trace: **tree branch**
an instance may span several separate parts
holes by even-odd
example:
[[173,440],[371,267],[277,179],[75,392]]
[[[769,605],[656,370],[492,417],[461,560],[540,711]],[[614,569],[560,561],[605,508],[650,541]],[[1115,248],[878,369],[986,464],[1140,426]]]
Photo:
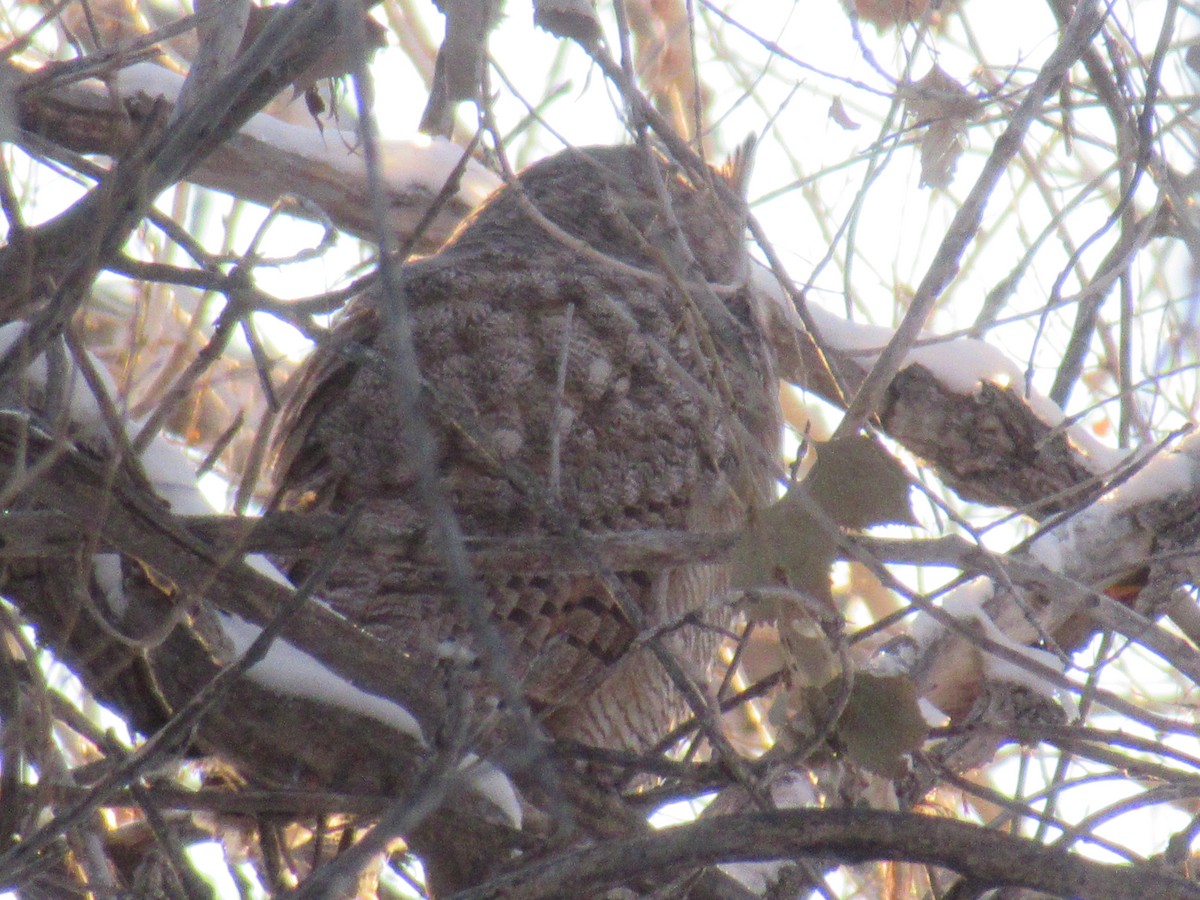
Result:
[[1101,864],[1026,840],[966,823],[924,815],[860,810],[806,810],[711,818],[627,840],[613,841],[564,854],[456,896],[456,900],[534,900],[564,896],[595,895],[609,888],[704,865],[738,861],[762,861],[810,856],[835,857],[848,864],[880,860],[915,862],[950,869],[989,887],[1019,887],[1082,900],[1127,900],[1138,895],[1166,900],[1198,900],[1200,887],[1149,865],[1133,867]]

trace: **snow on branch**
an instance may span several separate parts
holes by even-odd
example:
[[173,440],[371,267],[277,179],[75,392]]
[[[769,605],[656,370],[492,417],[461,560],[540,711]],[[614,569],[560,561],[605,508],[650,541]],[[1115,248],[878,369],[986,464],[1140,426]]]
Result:
[[[417,740],[423,740],[421,729],[413,715],[395,703],[360,690],[314,658],[284,641],[275,641],[263,659],[248,670],[247,678],[280,693],[322,701],[367,715]],[[142,466],[154,492],[177,514],[196,515],[216,511],[198,488],[193,468],[183,448],[158,435],[141,455]],[[77,366],[70,364],[62,375],[71,422],[81,431],[80,437],[92,447],[112,444],[101,411],[102,400],[91,391]],[[221,614],[226,636],[240,657],[263,630],[235,615]],[[34,406],[42,406],[50,377],[47,356],[40,353],[25,370],[26,388],[34,394]],[[0,357],[20,350],[20,343],[27,330],[24,322],[13,322],[0,327]],[[254,554],[245,560],[252,568],[291,591],[292,584],[263,557]],[[112,586],[111,555],[100,556],[101,582]],[[124,422],[129,441],[135,439],[142,423],[131,419]],[[117,604],[116,611],[123,611],[124,599],[112,590],[106,592]],[[99,373],[104,371],[98,361],[94,368]],[[102,385],[114,395],[110,382]]]
[[[948,339],[930,337],[913,347],[904,359],[901,370],[914,366],[922,367],[947,391],[958,395],[975,396],[986,383],[1004,390],[1018,390],[1033,416],[1051,429],[1063,425],[1065,417],[1061,409],[1050,399],[1036,390],[1022,390],[1023,374],[1015,362],[1000,350],[984,341],[967,337]],[[893,334],[892,329],[851,322],[828,312],[815,305],[809,305],[809,312],[819,329],[821,340],[828,346],[857,360],[865,367],[872,365]],[[1107,472],[1120,463],[1124,454],[1103,445],[1078,423],[1065,425],[1067,435],[1085,463],[1099,474]]]
[[1146,457],[1094,503],[1037,536],[1027,551],[1047,568],[1086,583],[1104,586],[1131,583],[1140,588],[1139,609],[1160,611],[1180,586],[1200,582],[1196,527],[1200,514],[1200,432],[1194,432]]
[[[126,435],[112,435],[104,408],[111,409],[115,392],[101,365],[92,361],[99,380],[90,384],[61,342],[54,342],[50,350],[39,354],[21,368],[21,392],[32,409],[47,409],[61,404],[70,420],[65,433],[94,453],[112,454],[122,440],[133,441],[143,423],[126,417],[119,422]],[[271,641],[263,657],[248,667],[245,674],[249,681],[276,694],[316,702],[372,719],[424,745],[426,739],[417,718],[399,703],[363,689],[296,645],[281,638]],[[213,514],[214,508],[198,488],[192,464],[184,449],[161,436],[156,436],[139,457],[150,487],[175,515]],[[521,827],[521,806],[507,777],[490,763],[470,753],[459,764],[462,780],[475,792],[495,805],[513,826]],[[120,557],[114,553],[99,553],[93,557],[93,577],[113,612],[121,618],[130,602],[124,593]],[[243,657],[263,633],[263,628],[234,612],[218,611],[214,617],[234,658]],[[291,594],[294,588],[284,575],[259,553],[244,557],[246,567]],[[22,321],[0,326],[0,358],[20,352],[27,327]],[[306,606],[328,618],[338,616],[319,600],[310,599]],[[233,592],[216,590],[209,595],[229,598]],[[153,553],[138,558],[152,565],[155,561]],[[220,581],[211,571],[207,577],[218,585]]]
[[[376,229],[370,211],[365,164],[354,132],[289,123],[266,113],[258,113],[197,166],[189,181],[268,206],[287,194],[303,196],[345,231],[372,240]],[[128,121],[111,115],[112,100],[105,85],[93,80],[45,91],[17,92],[21,128],[78,152],[119,156],[133,148],[139,130],[154,114],[157,104],[174,102],[183,86],[183,77],[154,63],[138,63],[120,70],[112,85],[129,115]],[[382,177],[388,191],[389,224],[401,244],[417,238],[417,250],[430,250],[441,244],[464,215],[501,184],[499,178],[472,159],[465,160],[459,183],[421,236],[415,233],[446,184],[459,167],[464,151],[446,139],[419,137],[381,142]]]
[[[942,480],[965,500],[1021,509],[1036,519],[1071,507],[1081,493],[1098,488],[1101,477],[1119,465],[1124,455],[1101,444],[1079,424],[1068,422],[1057,405],[1036,391],[1026,392],[1020,367],[998,349],[976,339],[926,337],[910,350],[886,393],[878,415],[886,432],[932,466]],[[751,276],[760,298],[760,313],[781,364],[781,378],[839,403],[822,373],[830,370],[840,378],[843,395],[853,395],[894,332],[887,328],[850,322],[809,303],[806,312],[817,333],[808,332],[774,273],[756,266]]]
[[[1155,622],[1165,611],[1195,611],[1195,599],[1187,589],[1200,579],[1200,438],[1193,434],[1155,457],[1092,504],[1051,524],[1030,542],[994,560],[993,575],[974,579],[945,595],[937,612],[925,611],[913,622],[903,654],[923,696],[957,721],[974,716],[974,707],[985,699],[989,684],[1000,682],[1018,686],[1062,704],[1064,689],[1076,690],[1064,667],[1072,653],[1102,627],[1110,629],[1168,660],[1179,673],[1200,685],[1200,651]],[[1172,727],[1097,687],[1092,698],[1101,704],[1159,728]]]
[[[1101,627],[1110,628],[1175,661],[1188,677],[1200,677],[1200,657],[1153,621],[1173,602],[1194,611],[1194,600],[1179,603],[1179,589],[1198,580],[1196,528],[1200,521],[1200,439],[1190,436],[1172,450],[1121,471],[1124,455],[1099,443],[1043,395],[1025,390],[1021,369],[997,349],[979,340],[928,338],[910,349],[880,408],[880,424],[894,438],[931,464],[944,481],[966,499],[1016,507],[1049,525],[1036,540],[1003,556],[993,555],[983,574],[944,597],[938,610],[923,612],[914,622],[902,655],[922,697],[958,723],[980,715],[996,719],[996,702],[1015,725],[1055,708],[1071,709],[1068,656]],[[804,354],[805,341],[821,351],[850,393],[855,389],[893,333],[888,329],[848,322],[809,303],[806,312],[814,334],[806,330],[774,275],[760,269],[755,275],[769,332],[781,351],[787,380],[819,389],[818,358]],[[993,748],[974,747],[972,765],[989,758]],[[1121,698],[1098,693],[1101,704],[1122,708]],[[1104,479],[1116,485],[1104,494]]]

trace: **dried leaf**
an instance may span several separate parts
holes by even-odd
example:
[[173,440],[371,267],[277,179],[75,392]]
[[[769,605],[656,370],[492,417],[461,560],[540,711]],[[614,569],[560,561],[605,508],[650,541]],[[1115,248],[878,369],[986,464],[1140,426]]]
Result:
[[852,8],[859,18],[869,22],[881,31],[891,27],[897,27],[914,21],[923,16],[929,8],[929,0],[852,0]]
[[595,43],[601,37],[601,28],[598,16],[590,0],[534,0],[534,24],[557,37],[572,39],[586,46]]
[[840,630],[841,617],[835,608],[807,594],[786,588],[767,587],[748,589],[738,608],[752,621],[773,623],[774,632],[770,639],[774,652],[774,671],[786,668],[789,683],[794,686],[822,686],[842,672],[842,663],[835,649],[832,636],[834,629]]
[[1195,72],[1200,73],[1200,41],[1193,41],[1187,48],[1184,54],[1184,60],[1186,65]]
[[318,88],[314,84],[304,91],[304,96],[306,107],[315,124],[319,131],[323,133],[324,127],[321,117],[327,110],[327,106]]
[[789,689],[778,697],[770,710],[770,723],[779,730],[778,738],[785,748],[791,749],[808,743],[819,734],[827,736],[835,732],[845,708],[839,708],[846,684],[842,658],[836,654],[830,641],[826,639],[822,645],[805,648],[807,655],[791,660],[788,668]]
[[694,103],[700,102],[702,122],[705,118],[703,111],[712,101],[712,92],[704,82],[696,80],[697,69],[690,34],[688,4],[683,0],[626,0],[625,5],[631,35],[633,39],[634,67],[639,81],[655,106],[670,116],[672,122],[684,137],[691,139],[695,136]]
[[852,119],[848,113],[840,96],[835,96],[831,103],[828,116],[837,124],[844,129],[850,131],[858,130],[862,125]]
[[935,65],[922,79],[903,88],[901,92],[908,114],[926,127],[921,142],[921,186],[945,188],[952,182],[955,166],[964,148],[964,136],[967,124],[978,114],[981,104],[977,97]]
[[[329,78],[338,78],[353,71],[360,50],[343,29],[336,32],[316,60],[293,81],[294,97],[306,93],[318,81]],[[283,10],[283,6],[250,7],[249,15],[239,51],[243,52],[249,47],[271,20]],[[387,32],[385,27],[379,23],[364,9],[361,13],[362,31],[366,40],[366,51],[368,55],[387,45]]]
[[788,673],[788,681],[794,687],[821,687],[841,677],[842,673],[841,659],[835,651],[830,638],[819,624],[813,619],[796,616],[779,624],[779,634]]
[[911,680],[902,676],[882,676],[858,672],[847,706],[837,724],[837,732],[848,756],[857,764],[884,777],[899,777],[906,772],[902,757],[920,747],[928,734],[929,727],[921,713],[915,686]]
[[829,573],[836,556],[836,539],[806,511],[805,506],[814,502],[802,486],[796,486],[775,505],[759,512],[744,531],[733,551],[733,586],[749,588],[761,585],[786,585],[832,604]]
[[437,0],[446,20],[445,34],[437,56],[430,94],[418,128],[424,133],[449,137],[453,131],[455,105],[462,101],[477,100],[480,92],[486,57],[488,36],[496,23],[499,11],[499,0]]
[[980,109],[980,99],[935,64],[923,78],[901,89],[908,113],[922,122],[943,118],[966,120],[973,118]]
[[952,182],[957,162],[964,149],[962,137],[962,129],[956,125],[944,122],[937,122],[929,125],[921,141],[920,148],[921,170],[920,187],[948,188]]

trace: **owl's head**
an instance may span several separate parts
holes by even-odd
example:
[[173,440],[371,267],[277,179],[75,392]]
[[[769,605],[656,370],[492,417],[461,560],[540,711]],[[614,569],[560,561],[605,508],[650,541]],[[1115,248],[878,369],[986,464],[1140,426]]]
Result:
[[581,241],[597,252],[641,269],[659,271],[668,266],[685,281],[698,275],[713,283],[726,283],[740,279],[745,270],[743,193],[749,166],[749,146],[744,147],[724,165],[698,176],[671,162],[664,153],[635,146],[606,146],[567,149],[522,171],[515,185],[505,186],[488,200],[452,243],[462,243],[484,237],[494,242],[501,232],[525,241],[535,239],[554,244],[557,231]]

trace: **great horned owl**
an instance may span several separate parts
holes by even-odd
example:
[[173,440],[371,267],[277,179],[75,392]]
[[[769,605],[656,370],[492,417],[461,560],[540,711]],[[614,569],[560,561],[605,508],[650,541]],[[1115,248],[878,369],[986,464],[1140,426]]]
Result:
[[[769,502],[780,428],[773,365],[758,325],[747,276],[743,217],[715,191],[717,178],[736,191],[739,166],[695,178],[639,147],[603,147],[566,150],[533,166],[490,198],[435,255],[403,266],[399,285],[407,300],[445,489],[466,535],[498,538],[561,535],[564,530],[634,532],[645,529],[713,531],[735,529],[751,509]],[[640,606],[647,629],[676,623],[728,589],[728,572],[721,565],[693,564],[670,569],[581,574],[577,571],[482,571],[479,585],[506,646],[508,667],[552,735],[611,749],[643,750],[661,739],[684,708],[673,682],[620,610],[615,591]],[[391,367],[380,355],[383,295],[374,290],[357,298],[296,378],[280,427],[275,477],[283,508],[343,512],[356,507],[367,521],[420,533],[423,521]],[[470,651],[475,637],[435,579],[413,570],[407,546],[356,546],[341,557],[319,591],[334,607],[405,651],[445,667],[448,641]],[[716,611],[665,632],[665,644],[695,676],[708,671],[724,616]],[[304,559],[280,560],[296,578],[305,575]]]

